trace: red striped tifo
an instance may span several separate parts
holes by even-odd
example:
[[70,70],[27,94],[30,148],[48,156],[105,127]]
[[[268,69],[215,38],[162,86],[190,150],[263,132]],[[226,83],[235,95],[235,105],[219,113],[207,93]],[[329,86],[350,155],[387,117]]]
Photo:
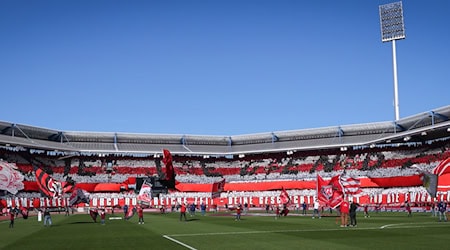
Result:
[[349,176],[343,175],[341,175],[340,178],[340,183],[342,187],[343,193],[347,195],[354,195],[358,194],[362,192],[360,180]]
[[433,170],[433,174],[440,176],[444,174],[450,173],[450,158],[447,158],[438,164]]

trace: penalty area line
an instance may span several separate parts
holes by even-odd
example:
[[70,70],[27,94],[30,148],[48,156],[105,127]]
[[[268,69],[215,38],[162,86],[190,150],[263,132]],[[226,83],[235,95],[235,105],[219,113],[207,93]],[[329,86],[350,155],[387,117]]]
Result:
[[162,236],[167,239],[180,245],[192,250],[197,250],[197,249],[184,243],[173,238],[169,236],[165,235]]

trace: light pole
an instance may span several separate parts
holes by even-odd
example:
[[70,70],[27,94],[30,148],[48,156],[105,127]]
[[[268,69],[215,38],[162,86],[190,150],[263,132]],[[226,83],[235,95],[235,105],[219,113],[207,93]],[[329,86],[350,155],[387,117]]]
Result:
[[402,1],[383,5],[379,6],[380,21],[381,27],[382,42],[387,42],[392,41],[393,64],[394,84],[394,98],[395,120],[399,120],[399,112],[398,89],[397,71],[396,52],[396,40],[405,39],[405,33],[403,16]]

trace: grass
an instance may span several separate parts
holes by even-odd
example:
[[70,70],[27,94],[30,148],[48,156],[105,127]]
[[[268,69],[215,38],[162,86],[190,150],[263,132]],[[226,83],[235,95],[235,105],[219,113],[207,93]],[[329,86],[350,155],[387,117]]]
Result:
[[27,220],[17,219],[13,229],[8,229],[9,221],[0,222],[0,249],[125,249],[243,249],[247,250],[256,249],[361,249],[434,249],[447,247],[450,233],[450,223],[440,222],[429,214],[416,213],[411,217],[407,217],[405,213],[384,213],[374,214],[369,218],[364,218],[362,214],[358,214],[358,227],[352,228],[340,228],[336,223],[336,217],[322,217],[322,219],[311,219],[311,217],[293,216],[284,217],[277,220],[272,216],[243,216],[241,221],[235,221],[233,217],[226,214],[188,217],[188,222],[180,222],[178,213],[168,214],[144,214],[145,225],[138,225],[136,215],[128,221],[120,220],[107,220],[104,226],[93,222],[89,215],[85,214],[72,215],[68,217],[56,214],[52,215],[53,227],[44,227],[42,222],[38,222],[36,217],[31,217]]

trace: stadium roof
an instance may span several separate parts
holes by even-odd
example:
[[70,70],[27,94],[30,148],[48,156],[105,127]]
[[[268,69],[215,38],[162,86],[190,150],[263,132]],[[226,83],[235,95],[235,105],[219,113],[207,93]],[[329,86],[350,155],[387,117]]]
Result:
[[235,155],[278,152],[301,151],[339,148],[344,151],[350,148],[429,143],[438,140],[448,140],[450,136],[450,105],[427,112],[421,113],[394,121],[317,128],[230,136],[190,135],[120,133],[110,132],[86,132],[62,131],[0,121],[0,147],[32,149],[58,151],[70,153],[125,154],[159,154],[164,147],[175,154],[194,155]]

